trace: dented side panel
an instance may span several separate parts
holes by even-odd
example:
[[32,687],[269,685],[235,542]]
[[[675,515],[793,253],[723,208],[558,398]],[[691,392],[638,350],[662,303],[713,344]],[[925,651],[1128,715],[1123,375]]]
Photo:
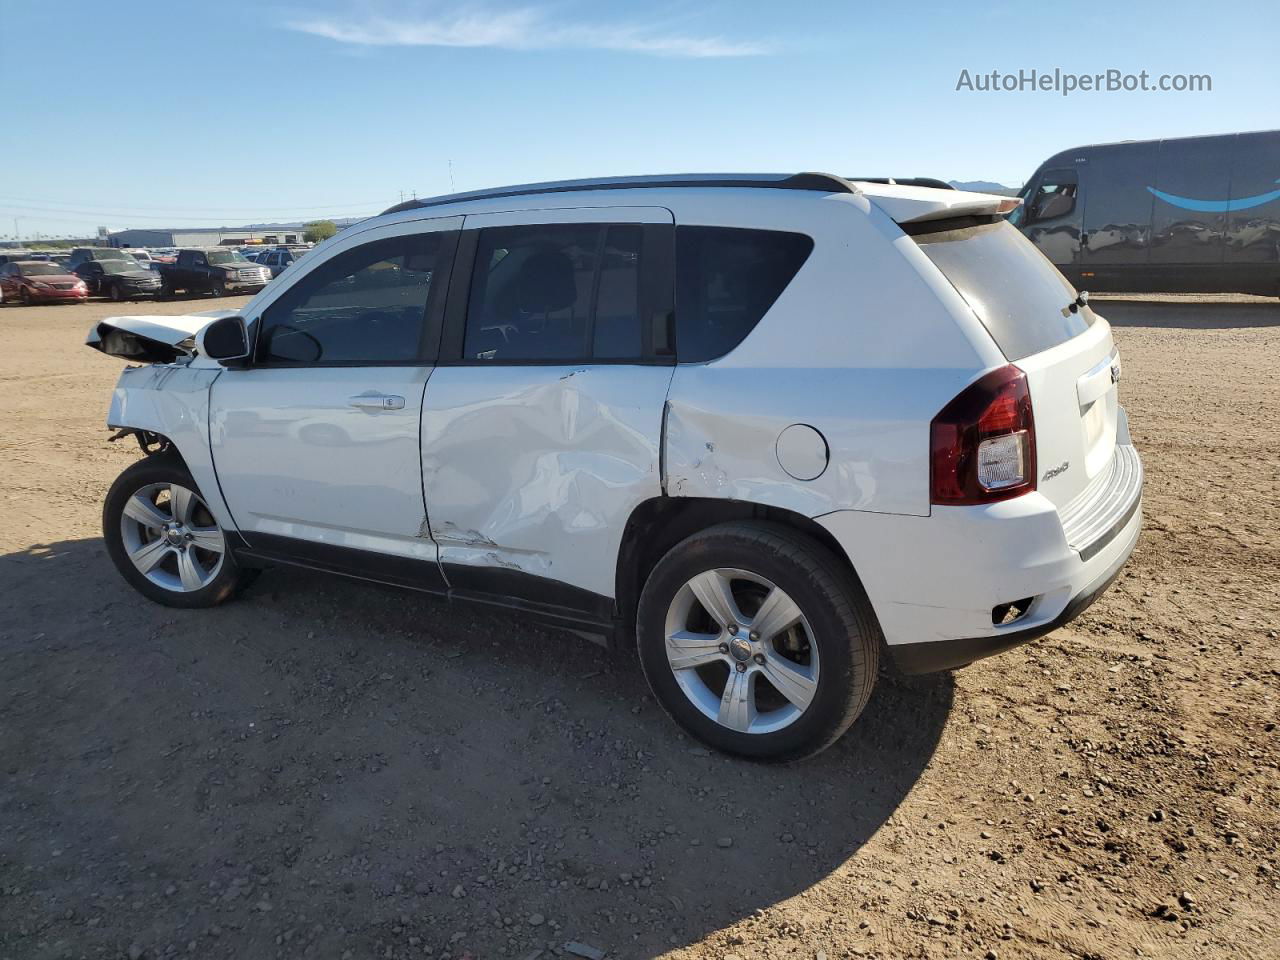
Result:
[[[724,498],[774,506],[812,517],[840,509],[911,515],[929,514],[929,424],[936,412],[980,372],[1005,361],[968,307],[920,251],[883,212],[858,196],[763,198],[730,214],[693,196],[675,209],[677,224],[708,222],[763,229],[801,230],[813,238],[814,250],[780,296],[743,342],[717,361],[677,366],[670,393],[666,449],[667,493],[672,496]],[[815,429],[826,443],[827,467],[814,479],[798,479],[784,470],[777,453],[781,433],[796,423]]]
[[211,386],[221,372],[217,369],[199,369],[181,365],[153,365],[127,368],[122,372],[113,393],[106,423],[113,428],[131,428],[150,431],[167,437],[183,458],[212,513],[224,529],[236,529],[233,518],[222,497],[213,466],[209,437],[209,395]]
[[[812,517],[840,509],[921,515],[929,513],[928,421],[940,405],[935,398],[958,390],[970,375],[966,372],[804,369],[762,369],[752,373],[772,385],[768,391],[741,390],[739,372],[714,365],[678,367],[673,381],[669,405],[666,454],[667,492],[672,496],[723,498],[774,506]],[[826,469],[814,479],[800,481],[785,471],[776,451],[780,435],[792,424],[810,425],[825,441],[828,457]]]
[[444,565],[502,568],[559,581],[608,598],[614,597],[617,553],[628,516],[640,502],[661,495],[660,454],[663,407],[673,368],[669,366],[492,366],[438,367],[427,389],[422,431],[424,484],[430,525]]

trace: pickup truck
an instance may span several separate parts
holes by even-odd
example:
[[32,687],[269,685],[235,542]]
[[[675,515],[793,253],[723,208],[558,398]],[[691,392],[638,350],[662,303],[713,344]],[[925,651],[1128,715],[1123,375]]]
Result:
[[272,279],[270,270],[252,263],[236,250],[225,248],[192,248],[179,250],[175,263],[157,262],[154,266],[162,279],[162,296],[171,297],[181,290],[190,294],[211,293],[217,297],[232,293],[257,293]]

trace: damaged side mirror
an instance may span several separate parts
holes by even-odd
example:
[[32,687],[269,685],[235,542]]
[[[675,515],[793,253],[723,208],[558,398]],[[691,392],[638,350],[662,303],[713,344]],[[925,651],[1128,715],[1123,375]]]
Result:
[[250,353],[250,345],[246,323],[243,317],[237,315],[217,319],[201,330],[196,339],[196,347],[202,354],[227,365],[234,365],[234,362],[247,359]]

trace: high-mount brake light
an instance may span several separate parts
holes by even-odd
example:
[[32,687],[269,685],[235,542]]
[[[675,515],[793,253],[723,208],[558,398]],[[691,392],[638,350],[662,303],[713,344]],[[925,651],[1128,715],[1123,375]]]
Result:
[[931,503],[941,505],[970,505],[991,503],[1028,493],[1036,489],[1036,446],[1031,401],[1025,373],[1010,364],[989,372],[964,389],[932,420],[930,434],[931,458]]

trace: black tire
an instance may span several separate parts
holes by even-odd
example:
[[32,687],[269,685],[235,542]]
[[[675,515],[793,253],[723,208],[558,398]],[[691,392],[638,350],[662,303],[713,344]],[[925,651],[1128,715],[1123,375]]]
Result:
[[[642,669],[659,704],[691,735],[720,751],[756,760],[786,762],[814,755],[834,743],[856,719],[868,701],[877,676],[882,635],[866,594],[856,577],[822,544],[782,524],[743,521],[718,525],[691,536],[673,548],[655,567],[642,590],[637,619],[637,646]],[[746,734],[722,725],[694,706],[677,681],[666,654],[666,622],[668,610],[680,589],[696,574],[719,568],[735,568],[763,577],[787,593],[799,607],[813,631],[808,641],[817,646],[820,662],[816,690],[807,708],[791,724],[772,732]]]
[[214,298],[221,298],[226,296],[226,291],[225,280],[216,278],[211,281],[210,290]]
[[[255,579],[259,570],[241,567],[236,561],[228,543],[224,549],[221,566],[210,582],[200,589],[187,592],[164,588],[151,580],[136,567],[128,554],[122,529],[122,516],[127,502],[139,491],[154,484],[179,484],[201,497],[199,489],[180,457],[172,453],[159,453],[145,458],[128,467],[113,483],[104,501],[103,514],[103,534],[107,552],[123,578],[147,598],[161,604],[182,608],[201,608],[214,606],[227,600]],[[210,514],[205,520],[214,523]]]
[[121,287],[118,283],[112,283],[109,288],[108,294],[110,299],[115,302],[121,302],[125,299],[123,291]]
[[31,306],[35,305],[35,301],[29,289],[24,286],[21,293],[21,300],[24,306]]

